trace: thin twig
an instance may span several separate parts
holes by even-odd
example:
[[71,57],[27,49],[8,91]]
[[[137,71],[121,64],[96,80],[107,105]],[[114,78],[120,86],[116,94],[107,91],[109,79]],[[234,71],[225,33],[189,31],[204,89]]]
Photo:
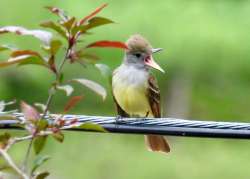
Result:
[[[18,137],[11,139],[8,143],[8,144],[5,148],[6,153],[11,147],[11,146],[15,144],[26,140],[30,140],[31,139],[33,141],[34,136],[33,135],[30,135],[22,137]],[[41,131],[37,134],[35,135],[38,136],[45,136],[49,135],[53,133],[52,131]],[[25,157],[26,160],[23,163],[23,169],[24,173],[26,169],[24,166],[26,166],[28,161],[28,160],[28,156]],[[30,141],[29,145],[32,145],[33,142],[31,142]],[[28,149],[31,150],[31,146],[29,146]],[[26,154],[30,153],[30,151],[26,153]]]
[[49,97],[48,98],[45,106],[46,106],[43,114],[42,117],[43,119],[45,117],[47,113],[52,100],[54,94],[52,93],[54,93],[54,89],[53,88],[55,87],[52,87],[49,91]]
[[25,155],[25,156],[22,167],[24,172],[25,171],[26,171],[28,163],[29,155],[31,151],[32,144],[33,144],[34,137],[33,135],[29,143],[27,151]]
[[29,176],[20,169],[14,162],[6,151],[7,150],[1,149],[0,148],[0,153],[2,156],[11,167],[24,179],[29,179]]
[[[64,58],[61,62],[58,68],[58,71],[56,75],[56,83],[58,83],[61,75],[61,72],[65,63],[68,58],[71,51],[72,46],[68,46],[68,47],[65,54]],[[54,91],[54,87],[53,85],[50,89],[49,95],[47,100],[45,109],[43,114],[41,118],[42,119],[46,116],[48,111],[54,95],[55,94]],[[31,149],[34,138],[34,136],[33,136],[30,141],[25,157],[24,162],[24,170],[26,170],[29,156],[30,154]]]
[[[58,68],[58,74],[56,76],[56,82],[58,82],[61,75],[61,72],[66,61],[67,60],[70,53],[70,48],[67,48],[66,54],[65,54],[64,58],[60,64]],[[46,103],[46,107],[42,116],[43,119],[47,114],[49,108],[53,97],[54,95],[54,86],[52,86],[49,93],[49,96]]]
[[[20,137],[16,137],[9,140],[11,141],[9,141],[7,146],[5,148],[6,152],[7,151],[9,150],[11,146],[15,144],[23,141],[32,139],[34,136],[32,135],[26,135],[28,136]],[[45,136],[49,135],[53,133],[52,131],[40,131],[40,132],[35,135],[38,136]]]

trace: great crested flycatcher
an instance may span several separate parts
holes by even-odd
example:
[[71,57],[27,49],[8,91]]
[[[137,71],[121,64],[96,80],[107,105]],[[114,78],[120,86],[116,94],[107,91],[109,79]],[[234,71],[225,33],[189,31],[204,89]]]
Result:
[[[126,43],[128,48],[125,52],[125,56],[123,61],[121,65],[113,72],[112,83],[112,90],[118,113],[122,117],[152,117],[159,118],[161,117],[160,106],[160,92],[157,83],[156,79],[150,73],[150,68],[154,68],[163,72],[165,71],[153,60],[152,54],[161,50],[160,48],[156,49],[153,49],[148,41],[140,35],[137,34],[132,36],[128,39]],[[166,140],[163,136],[155,135],[145,135],[145,141],[147,145],[149,150],[153,151],[162,152],[170,152],[170,148]]]

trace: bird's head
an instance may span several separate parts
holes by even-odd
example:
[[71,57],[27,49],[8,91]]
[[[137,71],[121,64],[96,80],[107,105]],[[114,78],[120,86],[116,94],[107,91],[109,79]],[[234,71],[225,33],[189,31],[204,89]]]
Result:
[[164,73],[164,71],[154,60],[152,56],[153,54],[162,50],[161,48],[152,48],[152,47],[148,41],[140,35],[136,34],[137,35],[133,35],[127,40],[126,44],[128,48],[126,51],[125,63],[130,64],[132,64],[139,68],[147,69],[152,68],[156,69]]

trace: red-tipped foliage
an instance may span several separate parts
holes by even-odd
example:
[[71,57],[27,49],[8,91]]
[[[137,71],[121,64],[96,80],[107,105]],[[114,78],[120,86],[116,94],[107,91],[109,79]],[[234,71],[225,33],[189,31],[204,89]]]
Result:
[[99,7],[89,15],[80,20],[79,25],[81,25],[85,23],[85,22],[93,17],[97,14],[104,8],[109,4],[103,4],[103,5]]
[[117,41],[110,41],[104,40],[102,41],[98,41],[90,44],[86,46],[86,48],[101,47],[108,47],[117,48],[128,49],[127,45],[125,43]]
[[82,100],[83,96],[75,96],[73,97],[72,97],[66,105],[64,109],[65,114],[67,112],[72,108],[81,100]]

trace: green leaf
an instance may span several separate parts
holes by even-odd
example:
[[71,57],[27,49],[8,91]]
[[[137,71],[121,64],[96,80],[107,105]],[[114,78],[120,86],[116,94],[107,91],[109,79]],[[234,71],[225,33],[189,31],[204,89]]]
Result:
[[91,19],[88,22],[88,24],[84,24],[79,26],[76,26],[72,28],[72,33],[75,34],[79,32],[81,33],[85,33],[89,30],[96,27],[112,23],[114,23],[113,21],[107,18],[101,17],[95,17]]
[[109,79],[113,78],[112,77],[112,70],[109,68],[110,67],[104,64],[95,64],[95,67],[100,71],[103,76]]
[[45,60],[38,56],[32,55],[21,55],[19,56],[10,58],[9,60],[4,62],[0,62],[0,68],[6,67],[17,64],[20,65],[28,65],[32,64],[34,65],[45,66],[47,65]]
[[0,167],[0,171],[4,173],[15,174],[16,175],[17,174],[15,170],[11,167],[7,165],[1,165]]
[[46,60],[43,59],[43,58],[38,52],[29,50],[16,50],[18,51],[13,51],[10,56],[13,57],[7,61],[10,62],[15,62],[19,64],[20,65],[29,64],[33,64],[46,66],[47,65]]
[[62,86],[56,86],[57,91],[58,90],[61,90],[65,92],[67,96],[70,96],[74,90],[75,89],[71,86],[69,85],[66,85]]
[[85,49],[81,50],[80,50],[76,52],[76,54],[79,59],[83,59],[85,61],[90,62],[88,63],[93,62],[97,62],[95,61],[100,60],[100,58],[94,54],[87,53],[86,54]]
[[7,140],[10,139],[11,135],[10,137],[10,134],[5,132],[5,133],[0,135],[0,141],[5,141],[7,138]]
[[35,154],[39,154],[43,149],[46,143],[47,137],[48,136],[37,136],[34,141],[33,147],[34,147]]
[[59,40],[52,40],[50,44],[50,51],[52,55],[55,55],[61,47],[62,46],[62,42]]
[[0,45],[0,53],[1,51],[10,50],[17,50],[17,48],[13,46],[9,45]]
[[74,79],[71,81],[76,82],[77,82],[87,87],[98,94],[99,95],[103,98],[103,100],[106,98],[107,94],[105,88],[104,88],[100,85],[97,83],[90,80],[84,79]]
[[64,75],[65,74],[61,73],[59,79],[59,83],[62,83],[64,79]]
[[76,127],[76,128],[81,129],[92,131],[103,132],[109,132],[100,125],[88,122],[87,122],[83,124],[81,124],[81,125]]
[[41,45],[41,49],[48,54],[50,54],[50,46],[48,45]]
[[57,71],[55,61],[55,56],[58,51],[62,45],[62,42],[59,40],[52,40],[49,47],[43,47],[44,50],[46,50],[46,52],[50,54],[49,60],[48,61],[49,67],[56,75],[57,73]]
[[37,126],[37,130],[40,131],[47,129],[48,125],[48,120],[44,119],[42,119],[38,121]]
[[113,21],[107,18],[101,17],[95,17],[91,19],[88,21],[87,30],[88,28],[88,30],[99,26],[108,24],[113,23],[114,23]]
[[50,32],[38,29],[34,30],[29,30],[25,28],[18,26],[4,26],[6,27],[1,27],[0,30],[0,34],[7,33],[14,33],[18,35],[29,35],[34,37],[40,40],[44,43],[48,45],[49,43],[50,45],[50,42],[53,36]]
[[61,24],[69,31],[70,31],[72,27],[75,23],[76,22],[76,18],[74,17],[71,18]]
[[38,121],[40,119],[40,115],[36,109],[30,105],[29,105],[23,101],[21,103],[21,110],[23,114],[25,119],[31,121],[36,122],[34,121]]
[[36,179],[45,179],[48,175],[49,177],[49,172],[46,171],[46,172],[39,173],[35,178]]
[[45,155],[47,156],[37,156],[34,161],[33,163],[33,167],[31,173],[33,174],[36,170],[36,169],[46,162],[46,161],[50,159],[52,157]]
[[42,23],[39,25],[45,28],[49,28],[55,31],[60,34],[60,35],[66,39],[68,39],[66,32],[61,26],[57,24],[52,21],[47,21]]
[[60,131],[58,131],[52,134],[52,135],[54,139],[61,143],[64,141],[64,134]]
[[[37,65],[47,67],[47,65],[45,61],[43,60],[45,59],[42,59],[36,56],[32,56],[28,57],[24,57],[24,59],[20,60],[21,61],[17,64],[20,66],[27,65]],[[20,56],[21,59],[23,56]]]
[[81,26],[75,25],[77,26],[72,27],[71,32],[74,37],[78,32],[86,32],[87,28],[87,25],[79,25]]
[[11,137],[12,136],[8,133],[6,132],[1,135],[0,136],[0,148],[3,149],[8,145],[9,140]]
[[45,111],[46,107],[46,105],[41,103],[34,103],[34,107],[35,106],[41,110],[43,113]]

